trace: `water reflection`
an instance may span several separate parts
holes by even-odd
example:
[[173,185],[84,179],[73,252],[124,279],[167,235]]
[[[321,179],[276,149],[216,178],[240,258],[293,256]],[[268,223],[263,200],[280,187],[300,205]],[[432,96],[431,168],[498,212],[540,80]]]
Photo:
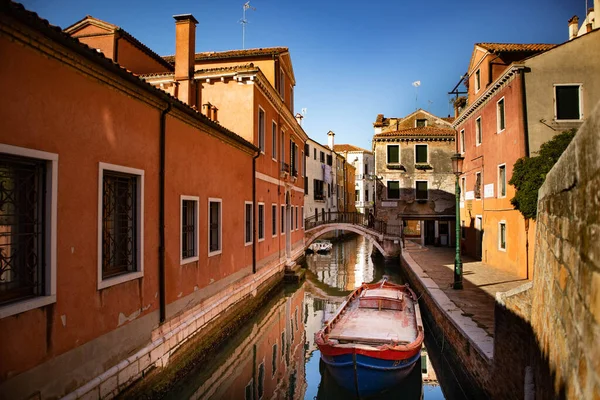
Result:
[[[335,244],[332,253],[328,255],[311,255],[306,257],[307,279],[301,285],[293,287],[288,286],[267,303],[256,316],[249,321],[233,336],[208,365],[197,366],[194,370],[186,372],[174,390],[169,393],[168,398],[209,399],[353,399],[353,394],[345,391],[332,380],[320,359],[320,353],[314,341],[314,334],[335,312],[348,293],[365,282],[378,281],[385,273],[393,282],[402,283],[397,263],[386,265],[382,260],[371,260],[372,244],[360,236]],[[379,397],[383,399],[440,399],[444,398],[428,353],[424,346],[422,353],[421,368],[416,367],[399,387]]]

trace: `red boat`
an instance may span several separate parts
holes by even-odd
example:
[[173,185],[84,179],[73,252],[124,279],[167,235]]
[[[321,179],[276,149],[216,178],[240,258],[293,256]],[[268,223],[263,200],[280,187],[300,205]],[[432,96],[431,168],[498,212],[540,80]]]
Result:
[[414,292],[406,285],[395,284],[385,280],[374,284],[364,284],[349,295],[331,320],[319,331],[315,334],[315,340],[321,352],[321,358],[338,384],[361,397],[376,394],[396,386],[410,373],[420,356],[424,333],[417,298]]

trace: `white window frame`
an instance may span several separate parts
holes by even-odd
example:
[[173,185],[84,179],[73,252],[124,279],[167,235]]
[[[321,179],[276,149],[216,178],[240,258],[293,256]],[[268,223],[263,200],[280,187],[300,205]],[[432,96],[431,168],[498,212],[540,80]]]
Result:
[[[200,247],[199,234],[199,197],[195,196],[181,195],[180,198],[180,219],[179,217],[180,225],[180,243],[179,247],[180,257],[180,266],[188,263],[194,262],[199,260],[199,251]],[[195,205],[195,212],[196,218],[194,230],[196,255],[184,259],[182,254],[183,234],[182,230],[183,228],[183,223],[182,219],[183,215],[183,200],[188,201],[194,201]]]
[[[272,203],[271,212],[272,210],[272,219],[271,223],[273,224],[274,222],[275,226],[275,232],[273,235],[273,229],[271,229],[273,238],[278,236],[279,227],[278,223],[279,221],[277,217],[278,211],[278,206],[276,203]],[[273,210],[274,208],[275,212],[273,214]],[[273,228],[273,226],[270,227]]]
[[[583,87],[583,83],[562,83],[553,85],[554,101],[554,122],[580,122],[584,119],[583,106],[583,93],[582,89]],[[580,119],[558,119],[557,110],[557,105],[556,88],[560,86],[579,86],[579,109]]]
[[[223,244],[222,227],[223,226],[222,219],[223,212],[222,199],[220,198],[208,198],[207,209],[208,218],[207,221],[207,231],[208,235],[207,240],[208,258],[222,253],[223,248]],[[219,209],[219,250],[214,251],[210,252],[210,204],[214,202],[220,204]]]
[[[258,242],[263,242],[265,239],[265,226],[266,228],[265,219],[265,203],[263,202],[258,202],[257,215],[257,226],[259,230],[258,230],[257,234],[258,238]],[[261,239],[260,234],[260,230],[261,226],[260,219],[260,210],[262,206],[262,216],[263,214],[262,223],[262,231],[263,235]]]
[[[260,106],[258,106],[257,125],[258,123],[258,146],[257,146],[260,150],[260,154],[265,154],[265,149],[266,121],[266,113],[264,109]],[[260,116],[261,112],[263,113],[262,126],[262,138],[261,135],[261,120]]]
[[[498,250],[501,251],[505,252],[507,251],[506,246],[507,248],[507,230],[506,221],[502,220],[498,222]],[[501,246],[501,225],[504,225],[504,242],[505,246],[503,249]]]
[[482,143],[483,136],[482,135],[482,120],[481,116],[480,116],[476,118],[475,123],[475,142],[477,147],[481,145]]
[[[507,187],[507,178],[506,163],[502,163],[497,166],[497,197],[500,198],[504,198],[506,197]],[[501,196],[501,192],[500,171],[501,167],[504,167],[504,182],[505,194]]]
[[[386,152],[385,154],[386,164],[395,165],[401,164],[401,158],[400,145],[398,144],[386,144]],[[388,157],[388,149],[390,146],[394,146],[398,147],[398,162],[389,162]]]
[[481,89],[481,74],[480,69],[477,69],[477,70],[474,75],[475,75],[475,79],[474,77],[475,83],[475,93],[478,93]]
[[[504,95],[502,98],[497,101],[496,107],[497,127],[497,134],[499,134],[505,130],[506,128],[506,103]],[[503,102],[503,113],[504,127],[501,127],[500,124],[501,120],[500,115],[500,102]]]
[[272,160],[276,162],[277,162],[277,149],[278,151],[277,144],[277,134],[278,128],[277,124],[273,119],[272,122]]
[[428,125],[428,120],[425,118],[415,118],[414,124],[414,128],[417,128],[417,124],[418,120],[424,120],[425,122],[424,128],[425,127],[429,126]]
[[465,140],[465,129],[462,129],[460,132],[461,154],[464,154],[466,149]]
[[[429,181],[425,179],[419,179],[415,180],[415,200],[418,201],[428,201],[429,199]],[[419,182],[423,182],[427,183],[426,198],[424,199],[418,199],[417,196],[417,183]]]
[[46,189],[45,206],[46,210],[45,223],[45,261],[46,265],[45,274],[45,295],[14,302],[0,307],[0,319],[52,304],[56,302],[57,260],[57,200],[58,178],[58,154],[21,147],[4,144],[0,144],[0,153],[32,158],[42,160],[46,160]]
[[[97,289],[99,290],[129,281],[143,277],[144,257],[144,222],[143,218],[144,214],[144,170],[101,162],[99,162],[98,199],[98,246]],[[103,178],[105,170],[124,173],[138,176],[137,180],[138,198],[136,199],[137,205],[137,224],[136,228],[138,236],[136,239],[138,248],[137,251],[137,260],[138,270],[130,273],[119,275],[115,277],[104,279],[102,277],[102,231],[103,225],[102,221],[103,211]]]
[[[253,232],[254,224],[254,214],[253,203],[250,201],[245,201],[244,204],[244,234],[243,232],[245,246],[250,246],[253,242],[254,236]],[[246,208],[247,204],[251,206],[250,221],[250,241],[246,241],[246,219],[247,217],[246,212]]]
[[[428,144],[420,144],[420,143],[414,145],[414,156],[415,164],[428,164],[430,159],[429,157],[429,153]],[[424,146],[426,147],[427,155],[427,161],[423,163],[418,163],[417,160],[417,146]]]

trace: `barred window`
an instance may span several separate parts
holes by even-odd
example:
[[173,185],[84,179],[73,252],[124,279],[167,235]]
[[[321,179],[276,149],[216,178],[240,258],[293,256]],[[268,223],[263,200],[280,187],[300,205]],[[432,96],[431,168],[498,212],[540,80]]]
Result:
[[276,236],[277,234],[277,205],[273,204],[272,207],[272,236]]
[[0,154],[0,305],[32,297],[45,295],[45,244],[46,238],[44,233],[46,229],[46,161],[23,157]]
[[249,244],[253,242],[252,230],[253,214],[253,207],[251,202],[246,202],[245,205],[245,244]]
[[221,212],[222,214],[221,205],[221,199],[209,199],[209,256],[221,253],[222,248],[221,237]]
[[190,262],[198,259],[198,203],[199,199],[196,197],[186,196],[182,196],[181,203],[181,261]]
[[258,207],[258,239],[260,240],[264,240],[265,235],[265,231],[264,204],[259,204]]
[[138,270],[138,181],[139,176],[116,171],[104,170],[103,177],[102,224],[102,278],[104,279]]

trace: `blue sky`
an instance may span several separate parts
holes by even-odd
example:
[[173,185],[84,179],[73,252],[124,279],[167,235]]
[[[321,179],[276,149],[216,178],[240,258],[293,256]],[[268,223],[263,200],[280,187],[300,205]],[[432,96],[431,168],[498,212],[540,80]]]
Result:
[[[334,130],[336,143],[349,143],[370,149],[373,132],[372,124],[379,113],[389,116],[405,116],[420,107],[442,117],[451,113],[447,92],[452,89],[466,69],[475,42],[560,43],[568,39],[567,20],[574,15],[585,18],[586,0],[409,0],[342,1],[326,0],[307,0],[294,2],[286,0],[250,0],[256,10],[247,12],[246,48],[281,46],[289,47],[296,77],[295,100],[296,111],[307,108],[303,126],[310,137],[322,143],[327,143],[327,131]],[[244,0],[199,0],[193,1],[117,0],[25,0],[23,5],[63,29],[88,14],[120,26],[159,54],[174,54],[174,22],[172,14],[192,13],[198,20],[196,51],[216,51],[242,48],[242,30],[240,22]],[[415,89],[411,84],[421,80],[416,103]],[[593,0],[587,0],[591,8]]]

